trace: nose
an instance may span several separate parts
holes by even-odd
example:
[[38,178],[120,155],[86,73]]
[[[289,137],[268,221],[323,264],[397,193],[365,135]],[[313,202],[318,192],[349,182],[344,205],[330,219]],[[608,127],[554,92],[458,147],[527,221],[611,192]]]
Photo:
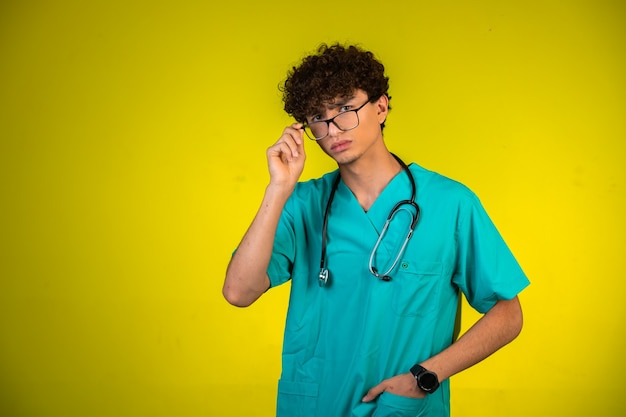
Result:
[[336,136],[339,132],[343,132],[342,131],[336,124],[334,120],[332,120],[328,125],[328,136]]

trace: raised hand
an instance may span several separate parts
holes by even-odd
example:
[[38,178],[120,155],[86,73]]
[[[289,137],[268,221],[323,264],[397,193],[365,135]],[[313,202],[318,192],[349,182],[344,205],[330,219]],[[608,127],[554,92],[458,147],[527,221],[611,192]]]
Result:
[[292,190],[299,178],[303,170],[306,157],[304,147],[302,123],[295,123],[290,126],[286,127],[278,141],[267,150],[267,157],[270,176],[270,185],[288,188]]

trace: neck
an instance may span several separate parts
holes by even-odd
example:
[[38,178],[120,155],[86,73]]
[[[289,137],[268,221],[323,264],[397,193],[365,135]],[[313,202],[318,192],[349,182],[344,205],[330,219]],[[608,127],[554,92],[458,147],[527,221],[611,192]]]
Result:
[[364,210],[368,211],[380,194],[388,184],[398,173],[402,171],[402,167],[385,147],[384,153],[370,156],[365,154],[357,160],[349,164],[340,165],[339,169],[341,174],[342,180],[355,196]]

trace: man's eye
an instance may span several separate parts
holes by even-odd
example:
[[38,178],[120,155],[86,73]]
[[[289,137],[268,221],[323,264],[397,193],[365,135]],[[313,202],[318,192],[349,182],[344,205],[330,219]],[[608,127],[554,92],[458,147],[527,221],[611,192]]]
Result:
[[311,118],[311,123],[316,122],[321,120],[321,116],[318,115]]
[[342,106],[340,109],[341,112],[345,112],[350,110],[352,106],[348,105],[344,105],[346,106]]

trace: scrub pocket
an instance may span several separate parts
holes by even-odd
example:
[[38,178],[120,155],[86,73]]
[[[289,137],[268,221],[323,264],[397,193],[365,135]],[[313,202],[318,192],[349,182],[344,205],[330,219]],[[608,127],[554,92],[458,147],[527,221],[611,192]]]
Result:
[[400,396],[387,392],[383,392],[377,400],[377,406],[372,416],[373,417],[413,417],[422,416],[422,412],[425,408],[427,402],[427,398],[412,398]]
[[280,380],[278,384],[277,417],[292,417],[296,416],[307,417],[316,415],[317,407],[319,385],[315,383],[308,383]]
[[404,259],[400,264],[391,282],[394,288],[392,307],[393,311],[400,316],[413,317],[424,317],[434,312],[437,306],[436,302],[429,302],[429,299],[438,298],[441,288],[442,262],[427,262],[416,260],[408,260]]

